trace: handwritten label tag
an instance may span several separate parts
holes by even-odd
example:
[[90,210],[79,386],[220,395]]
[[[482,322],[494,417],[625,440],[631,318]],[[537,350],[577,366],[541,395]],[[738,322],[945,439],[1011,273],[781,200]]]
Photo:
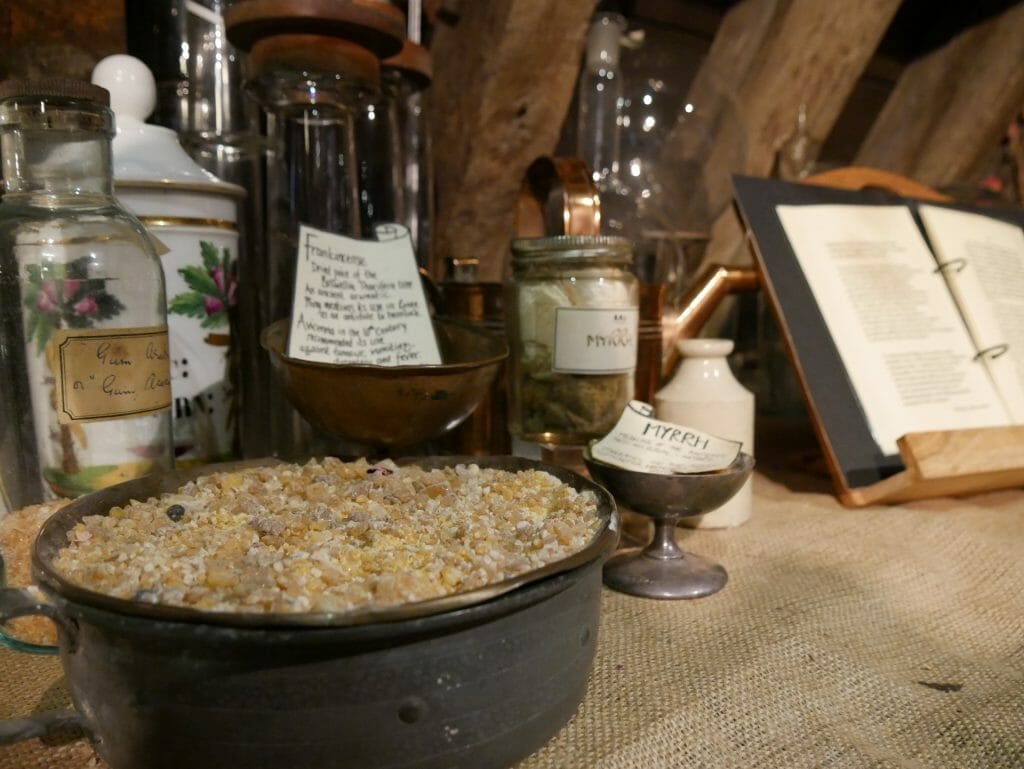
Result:
[[630,470],[662,474],[693,473],[710,472],[728,467],[739,455],[742,443],[723,439],[694,429],[654,419],[654,408],[648,404],[634,399],[624,411],[614,428],[603,438],[591,444],[590,453],[597,460]]
[[390,366],[440,364],[441,357],[419,275],[408,230],[399,224],[386,224],[377,227],[378,240],[360,240],[301,225],[293,307],[288,347],[289,357],[316,362],[339,364],[366,364]]
[[558,307],[555,311],[555,338],[552,370],[559,373],[602,374],[625,373],[634,371],[637,363],[637,351],[639,312],[637,308],[592,308]]
[[129,418],[158,412],[171,407],[170,355],[168,349],[168,332],[166,327],[111,329],[64,329],[55,332],[51,342],[56,385],[55,390],[58,421],[62,424]]

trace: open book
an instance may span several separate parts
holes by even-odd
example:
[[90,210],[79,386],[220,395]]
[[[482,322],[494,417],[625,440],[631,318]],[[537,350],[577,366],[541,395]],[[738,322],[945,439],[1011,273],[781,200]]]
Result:
[[874,192],[854,192],[737,177],[737,199],[753,236],[769,289],[784,319],[813,408],[830,420],[833,443],[873,443],[848,453],[845,469],[854,475],[872,463],[882,477],[899,469],[897,438],[912,433],[1024,424],[1024,231],[1015,217],[907,200]]
[[885,454],[896,454],[896,439],[909,432],[997,426],[1024,422],[1024,231],[1014,225],[979,214],[920,204],[917,209],[932,247],[931,251],[908,206],[827,205],[780,205],[776,210],[864,409],[877,444]]

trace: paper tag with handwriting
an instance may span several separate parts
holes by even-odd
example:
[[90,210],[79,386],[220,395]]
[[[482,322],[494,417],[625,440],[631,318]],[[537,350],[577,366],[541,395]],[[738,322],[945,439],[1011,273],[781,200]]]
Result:
[[171,377],[167,326],[109,329],[64,329],[56,331],[52,337],[50,357],[55,376],[55,407],[59,423],[65,425],[84,422],[131,418],[159,412],[171,407]]
[[309,361],[337,364],[366,364],[390,366],[440,364],[441,357],[422,286],[408,230],[397,223],[378,226],[378,240],[361,240],[301,225],[293,306],[287,356]]
[[590,445],[591,456],[602,462],[631,470],[662,474],[713,472],[728,467],[738,456],[743,443],[724,439],[690,428],[654,419],[654,408],[645,402],[633,400],[629,404],[610,433]]

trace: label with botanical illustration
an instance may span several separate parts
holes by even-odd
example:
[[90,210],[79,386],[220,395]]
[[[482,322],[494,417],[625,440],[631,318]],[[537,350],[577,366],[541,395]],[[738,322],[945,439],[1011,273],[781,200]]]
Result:
[[167,327],[127,329],[63,329],[54,331],[51,339],[57,415],[60,424],[129,418],[153,413],[171,407],[170,360]]
[[554,349],[552,369],[559,373],[592,374],[607,374],[632,372],[636,367],[639,312],[637,308],[589,308],[561,307],[556,310]]
[[33,261],[24,264],[22,299],[28,381],[37,459],[48,497],[82,495],[166,466],[167,451],[166,414],[170,399],[166,326],[117,325],[134,299],[131,294],[114,293],[114,287],[125,285],[93,270],[94,259],[88,255],[61,260],[54,259]]

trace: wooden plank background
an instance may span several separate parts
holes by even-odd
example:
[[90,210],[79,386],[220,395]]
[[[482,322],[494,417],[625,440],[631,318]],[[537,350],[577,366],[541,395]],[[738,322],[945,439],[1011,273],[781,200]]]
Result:
[[[446,256],[478,257],[481,280],[501,280],[505,269],[517,195],[525,169],[536,157],[554,153],[572,98],[586,30],[597,0],[429,0],[435,76],[429,99],[438,192],[434,276],[442,275]],[[718,18],[714,3],[645,1],[659,13],[693,18],[696,27],[713,36],[708,55],[693,84],[692,98],[699,99],[715,78],[727,82],[742,118],[746,146],[742,167],[734,167],[736,154],[720,143],[711,146],[704,163],[713,208],[725,209],[715,222],[705,260],[736,264],[751,263],[730,201],[730,173],[768,174],[776,151],[792,131],[799,104],[806,104],[809,133],[821,141],[831,134],[859,79],[863,78],[901,2],[895,0],[740,0]],[[933,187],[973,186],[998,149],[1000,138],[1024,101],[1024,1],[996,16],[964,29],[948,43],[905,66],[860,147],[850,149],[855,162],[907,175]],[[86,79],[98,58],[125,50],[124,0],[0,2],[0,76],[62,74]],[[683,150],[685,138],[679,131],[663,147],[666,164]]]

